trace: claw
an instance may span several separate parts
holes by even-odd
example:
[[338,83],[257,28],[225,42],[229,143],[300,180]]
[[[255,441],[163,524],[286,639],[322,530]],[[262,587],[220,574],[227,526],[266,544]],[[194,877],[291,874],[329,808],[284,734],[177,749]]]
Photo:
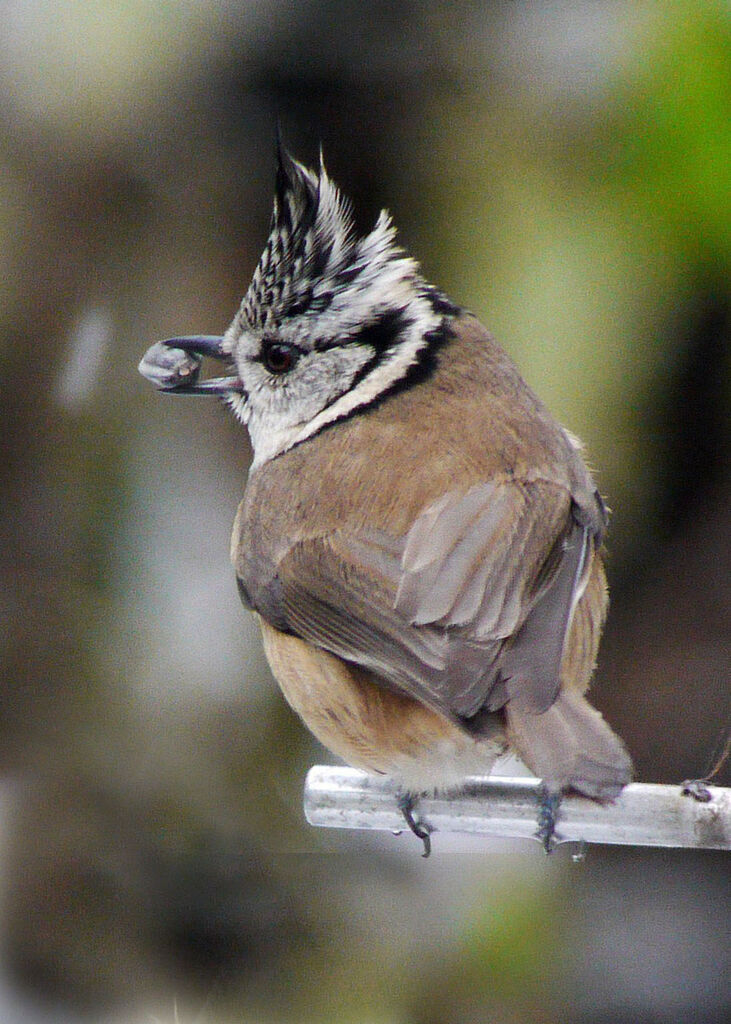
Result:
[[416,799],[412,794],[406,793],[401,793],[397,799],[397,805],[406,823],[415,836],[422,840],[424,849],[422,855],[425,859],[429,857],[431,850],[431,836],[432,828],[428,823],[422,822],[417,822],[413,813]]
[[556,825],[562,797],[561,793],[544,786],[541,789],[538,818],[538,829],[535,834],[542,844],[546,854],[550,854],[557,844],[558,836],[556,832]]

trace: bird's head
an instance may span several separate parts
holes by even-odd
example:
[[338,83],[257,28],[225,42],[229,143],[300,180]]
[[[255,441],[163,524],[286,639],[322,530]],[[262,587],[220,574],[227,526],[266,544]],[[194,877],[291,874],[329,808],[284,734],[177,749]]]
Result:
[[[317,173],[296,161],[279,146],[271,230],[250,286],[232,323],[222,337],[203,336],[171,339],[151,347],[140,365],[140,371],[162,389],[176,393],[222,395],[249,430],[257,466],[338,421],[366,408],[384,395],[419,378],[443,338],[445,316],[457,310],[421,277],[418,264],[395,243],[395,228],[384,210],[371,232],[361,236],[356,231],[350,204],[326,173],[322,160]],[[233,373],[228,377],[197,381],[202,355],[229,361]]]

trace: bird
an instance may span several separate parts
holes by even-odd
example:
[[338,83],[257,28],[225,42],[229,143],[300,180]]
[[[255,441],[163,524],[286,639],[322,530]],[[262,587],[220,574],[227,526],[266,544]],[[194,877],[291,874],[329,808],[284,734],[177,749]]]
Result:
[[[429,855],[432,828],[418,816],[418,801],[426,795],[456,793],[467,776],[489,774],[497,757],[512,750],[541,781],[537,834],[548,853],[554,847],[561,799],[570,791],[603,803],[614,801],[633,775],[625,745],[586,698],[609,600],[602,554],[608,511],[586,465],[581,443],[557,421],[521,376],[514,362],[477,318],[426,280],[417,261],[398,243],[392,218],[384,209],[366,234],[356,229],[352,204],[328,175],[322,156],[315,170],[293,158],[278,139],[274,202],[269,237],[240,307],[225,334],[174,337],[150,346],[138,369],[161,390],[172,394],[220,396],[247,429],[254,457],[233,528],[231,556],[242,601],[257,617],[268,663],[287,701],[321,743],[351,766],[394,779],[400,812]],[[226,363],[227,375],[200,379],[204,357]]]

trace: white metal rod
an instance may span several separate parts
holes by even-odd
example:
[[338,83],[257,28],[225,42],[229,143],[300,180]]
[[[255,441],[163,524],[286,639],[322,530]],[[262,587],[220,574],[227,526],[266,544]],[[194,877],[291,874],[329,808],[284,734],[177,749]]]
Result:
[[[560,806],[556,840],[657,847],[708,849],[731,849],[731,788],[707,787],[712,799],[705,803],[683,794],[681,785],[630,784],[614,804],[604,806],[574,795],[567,795]],[[428,824],[434,832],[461,832],[508,838],[535,838],[540,782],[532,778],[468,777],[462,790],[453,796],[420,798],[414,809],[415,818]],[[323,827],[401,831],[406,827],[396,803],[397,789],[391,780],[346,767],[314,766],[306,777],[304,800],[305,815],[309,824]]]

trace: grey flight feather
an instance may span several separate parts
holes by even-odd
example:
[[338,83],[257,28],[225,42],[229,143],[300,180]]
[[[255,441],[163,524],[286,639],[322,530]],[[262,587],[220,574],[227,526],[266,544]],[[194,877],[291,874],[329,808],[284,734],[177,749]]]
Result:
[[542,714],[527,713],[520,705],[511,701],[505,706],[509,736],[519,750],[530,751],[531,763],[538,766],[545,785],[552,790],[574,788],[587,796],[604,801],[615,799],[632,777],[631,760],[620,740],[613,733],[600,714],[578,692],[563,688],[552,706]]
[[582,583],[588,545],[593,542],[588,530],[573,519],[571,494],[551,481],[539,480],[527,484],[509,481],[483,483],[464,493],[447,493],[418,516],[406,536],[394,539],[381,531],[339,532],[293,544],[277,564],[272,585],[277,590],[278,615],[295,634],[373,672],[385,685],[414,697],[455,720],[467,720],[483,709],[496,710],[508,699],[519,699],[522,708],[542,713],[556,699],[565,636]]

